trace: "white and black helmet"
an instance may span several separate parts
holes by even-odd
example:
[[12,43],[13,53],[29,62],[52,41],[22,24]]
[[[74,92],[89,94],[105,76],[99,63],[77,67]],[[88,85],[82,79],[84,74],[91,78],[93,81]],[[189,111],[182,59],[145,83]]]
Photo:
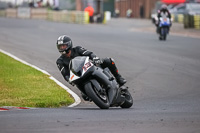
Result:
[[[66,35],[61,35],[63,36],[58,37],[57,41],[56,45],[57,44],[58,51],[62,54],[68,53],[69,50],[71,50],[73,45],[72,42],[71,38]],[[63,47],[64,46],[66,47]]]
[[164,3],[161,7],[161,9],[166,10],[167,10],[167,5],[165,4]]

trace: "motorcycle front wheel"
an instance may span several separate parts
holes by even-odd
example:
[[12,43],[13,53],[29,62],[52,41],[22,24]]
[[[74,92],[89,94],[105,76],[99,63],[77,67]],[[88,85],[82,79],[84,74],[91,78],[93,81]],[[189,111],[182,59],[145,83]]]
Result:
[[85,91],[89,98],[92,99],[92,100],[99,108],[104,109],[108,109],[110,105],[108,98],[106,94],[106,91],[105,93],[101,92],[98,91],[95,86],[90,83],[87,83],[85,86]]
[[166,40],[167,38],[168,29],[165,27],[164,26],[161,30],[161,34],[162,40]]

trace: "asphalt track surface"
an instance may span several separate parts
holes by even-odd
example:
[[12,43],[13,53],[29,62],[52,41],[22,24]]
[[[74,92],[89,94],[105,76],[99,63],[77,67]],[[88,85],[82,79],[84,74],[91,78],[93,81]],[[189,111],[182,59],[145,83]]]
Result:
[[55,109],[53,108],[5,111],[0,111],[0,133],[33,133],[37,132],[48,133],[50,132],[55,133],[109,133],[113,132],[118,133],[200,133],[200,39],[182,36],[170,35],[165,42],[158,40],[158,36],[153,32],[149,32],[145,30],[134,30],[139,27],[143,27],[144,21],[138,21],[130,20],[125,23],[118,20],[113,21],[105,25],[94,24],[90,25],[82,25],[51,22],[40,20],[34,20],[12,19],[0,18],[0,49],[8,52],[48,72],[57,79],[69,87],[80,96],[80,92],[75,88],[66,83],[58,70],[55,62],[59,55],[57,51],[55,43],[58,36],[65,34],[70,35],[73,40],[74,46],[80,45],[92,51],[101,58],[110,57],[114,58],[121,74],[128,80],[127,84],[134,99],[134,104],[131,109],[111,108],[108,110],[102,110],[97,107],[93,103],[83,102],[79,105],[73,108],[64,107]]

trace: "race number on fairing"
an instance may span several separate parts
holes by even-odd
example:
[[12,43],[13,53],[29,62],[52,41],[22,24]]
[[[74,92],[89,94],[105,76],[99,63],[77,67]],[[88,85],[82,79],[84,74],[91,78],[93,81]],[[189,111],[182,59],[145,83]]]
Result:
[[87,71],[88,68],[91,67],[91,63],[89,62],[88,62],[83,66],[83,70],[86,71]]

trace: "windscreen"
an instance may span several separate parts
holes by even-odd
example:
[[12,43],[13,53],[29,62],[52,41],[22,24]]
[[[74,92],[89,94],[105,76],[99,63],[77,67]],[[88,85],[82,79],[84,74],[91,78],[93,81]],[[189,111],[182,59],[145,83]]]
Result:
[[78,75],[76,76],[81,76],[82,70],[82,66],[83,68],[86,58],[87,57],[82,56],[84,57],[79,57],[81,56],[77,57],[74,57],[76,58],[72,59],[70,68],[74,74]]

